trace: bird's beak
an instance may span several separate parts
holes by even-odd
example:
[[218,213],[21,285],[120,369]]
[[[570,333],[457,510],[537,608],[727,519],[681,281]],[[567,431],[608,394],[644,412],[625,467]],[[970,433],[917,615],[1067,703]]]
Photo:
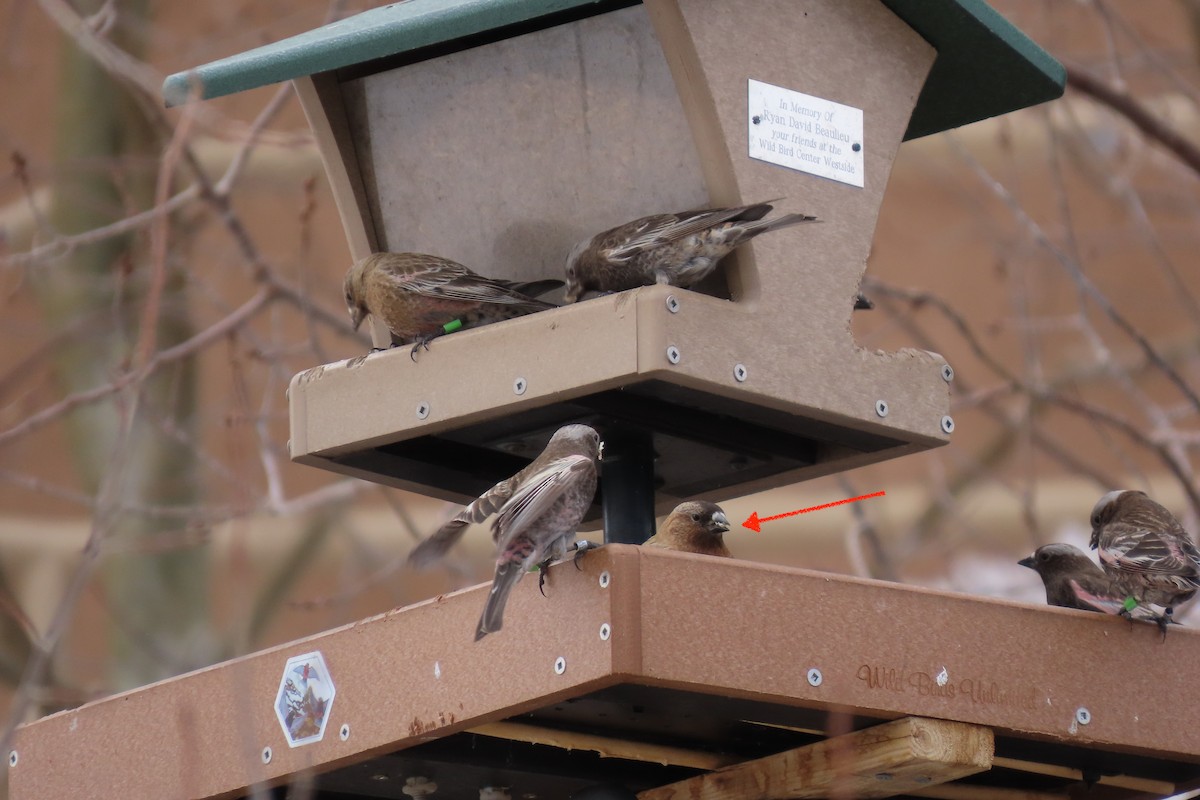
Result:
[[1031,569],[1035,569],[1035,558],[1031,555],[1016,562],[1020,565]]
[[712,532],[727,532],[730,528],[729,523],[725,514],[721,512],[715,512],[712,517],[708,527]]
[[349,309],[353,327],[353,330],[357,331],[363,322],[366,315],[362,309],[355,307]]

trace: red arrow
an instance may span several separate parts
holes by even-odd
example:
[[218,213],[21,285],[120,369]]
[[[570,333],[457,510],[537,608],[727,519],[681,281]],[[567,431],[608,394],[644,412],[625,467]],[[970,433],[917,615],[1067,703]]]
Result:
[[743,522],[743,526],[756,532],[760,532],[762,523],[841,505],[875,497],[884,496],[886,491],[879,491],[874,493],[841,500],[798,510],[772,516],[761,518],[754,512]]

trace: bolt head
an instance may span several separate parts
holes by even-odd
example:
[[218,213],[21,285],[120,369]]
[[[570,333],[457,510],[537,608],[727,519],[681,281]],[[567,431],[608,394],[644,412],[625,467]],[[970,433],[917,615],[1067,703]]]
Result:
[[263,764],[268,764],[271,762],[273,755],[271,747],[267,746],[262,749],[261,755],[261,759]]
[[608,623],[604,623],[600,626],[599,633],[600,639],[603,641],[607,641],[611,635],[611,627]]
[[666,308],[672,313],[677,313],[680,309],[680,303],[678,299],[675,295],[671,294],[666,297]]
[[888,404],[885,400],[880,399],[875,402],[875,411],[880,418],[885,418],[888,414],[890,410]]
[[599,584],[601,588],[608,588],[611,578],[610,574],[607,570],[600,572],[599,579]]
[[954,377],[954,369],[948,364],[943,364],[941,368],[941,375],[946,382],[951,382]]
[[554,670],[555,674],[560,675],[564,674],[566,669],[566,662],[564,657],[560,656],[556,658],[554,665]]
[[944,433],[948,434],[953,433],[955,426],[953,418],[949,415],[945,415],[941,419],[940,427]]
[[417,418],[423,420],[429,417],[430,407],[429,403],[423,401],[418,404],[416,408],[416,414]]
[[1089,709],[1085,707],[1078,707],[1075,712],[1075,718],[1078,723],[1082,725],[1088,725],[1091,721],[1091,715]]
[[516,395],[523,395],[527,388],[527,383],[526,379],[522,377],[517,377],[513,383],[513,390]]
[[821,685],[823,681],[823,676],[821,670],[815,667],[809,669],[807,672],[807,680],[810,685],[814,687],[817,687]]
[[736,363],[733,372],[735,379],[739,382],[745,382],[748,376],[748,371],[744,364]]
[[666,350],[666,354],[668,361],[672,364],[676,364],[680,363],[681,357],[681,353],[678,347],[674,345],[669,345]]
[[345,741],[349,739],[350,733],[350,728],[349,724],[343,724],[340,729],[339,734],[340,740]]

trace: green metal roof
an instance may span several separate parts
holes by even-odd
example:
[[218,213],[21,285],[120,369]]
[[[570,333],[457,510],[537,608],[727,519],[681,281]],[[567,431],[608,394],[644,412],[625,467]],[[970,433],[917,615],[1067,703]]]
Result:
[[[536,25],[541,18],[604,12],[625,3],[601,0],[406,0],[377,8],[293,37],[169,76],[162,87],[167,106],[187,102],[193,81],[200,98],[214,98],[307,75],[334,70],[484,35],[506,27]],[[916,138],[1053,99],[1062,95],[1066,75],[1062,65],[981,0],[882,0],[887,6],[938,50],[938,55],[915,109],[905,139]]]

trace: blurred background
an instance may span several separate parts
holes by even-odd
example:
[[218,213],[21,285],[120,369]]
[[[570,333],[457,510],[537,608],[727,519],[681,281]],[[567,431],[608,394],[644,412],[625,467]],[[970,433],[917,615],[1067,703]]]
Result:
[[[269,87],[179,110],[163,110],[158,92],[164,75],[316,27],[377,4],[320,0],[71,0],[0,0],[0,340],[0,696],[17,722],[491,578],[490,536],[475,530],[445,569],[416,576],[400,566],[410,546],[458,509],[447,504],[289,463],[285,387],[298,370],[365,353],[368,339],[352,335],[340,292],[349,252],[311,135],[289,86]],[[882,490],[887,496],[729,533],[726,541],[738,557],[1041,603],[1041,582],[1014,562],[1042,543],[1065,540],[1085,547],[1092,504],[1112,488],[1144,488],[1197,531],[1200,404],[1200,4],[1199,0],[995,0],[992,5],[1073,71],[1065,99],[903,145],[888,187],[864,287],[878,307],[854,316],[854,336],[867,349],[915,347],[941,352],[954,367],[952,444],[928,453],[747,498],[716,497],[735,522]],[[1108,88],[1098,101],[1086,80]]]

